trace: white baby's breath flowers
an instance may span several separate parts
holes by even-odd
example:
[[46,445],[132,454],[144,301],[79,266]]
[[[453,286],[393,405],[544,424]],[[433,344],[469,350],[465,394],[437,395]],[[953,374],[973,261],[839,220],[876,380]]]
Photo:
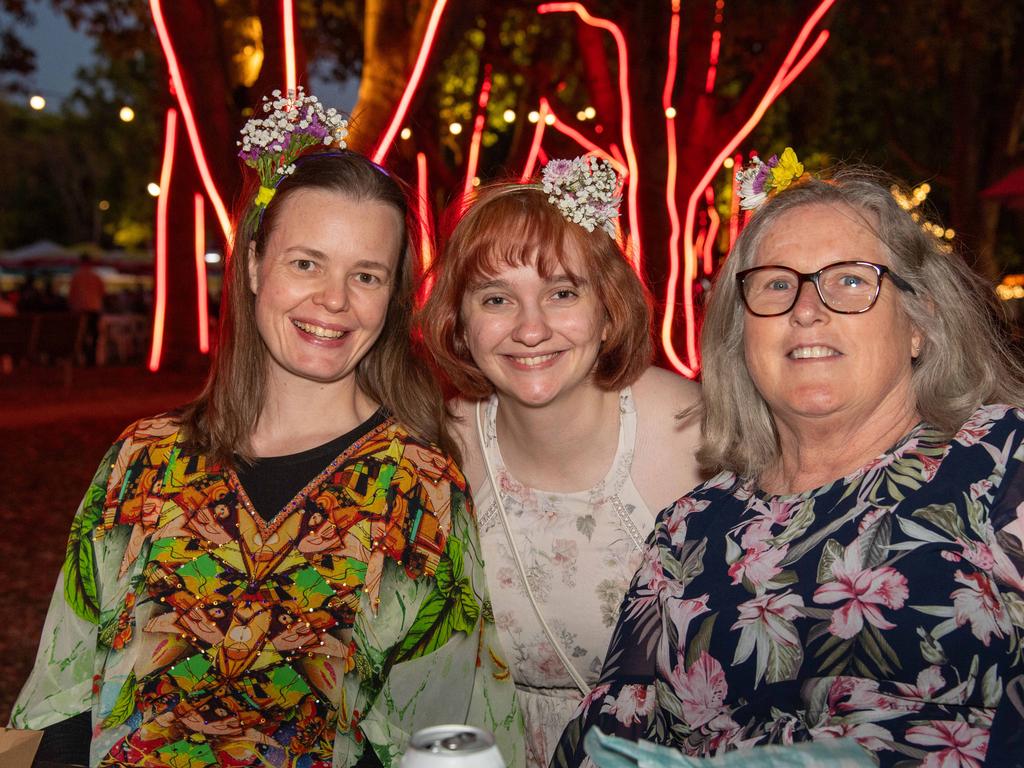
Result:
[[552,160],[545,165],[542,175],[542,189],[566,219],[579,225],[591,233],[598,226],[615,238],[615,221],[619,215],[619,178],[611,164],[605,160],[593,157],[578,157],[571,160],[563,159]]
[[295,171],[295,160],[308,148],[319,145],[328,146],[335,144],[340,149],[345,149],[349,123],[335,108],[325,109],[314,95],[305,95],[304,88],[300,87],[283,95],[279,90],[273,91],[270,98],[264,96],[262,109],[266,116],[250,118],[242,128],[238,155],[247,165],[255,169],[260,181],[260,189],[246,218],[246,225],[255,229],[262,217],[262,212],[273,198],[278,184]]
[[247,164],[257,169],[263,186],[272,187],[275,176],[288,173],[294,160],[303,149],[318,144],[328,145],[336,144],[340,150],[346,148],[346,138],[348,134],[348,122],[333,108],[325,110],[316,96],[306,94],[301,86],[283,95],[278,89],[271,93],[272,98],[264,97],[262,108],[266,116],[250,118],[242,128],[239,155]]

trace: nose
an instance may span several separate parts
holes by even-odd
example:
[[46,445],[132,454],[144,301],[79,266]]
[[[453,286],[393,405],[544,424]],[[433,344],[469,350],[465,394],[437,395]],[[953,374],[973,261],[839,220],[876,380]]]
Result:
[[340,312],[345,311],[348,307],[347,287],[344,280],[330,280],[324,282],[320,288],[314,295],[313,299],[316,304],[331,312]]
[[819,322],[824,322],[828,320],[829,311],[821,299],[814,284],[808,280],[801,285],[798,291],[797,299],[790,313],[791,322],[801,325],[809,325]]
[[511,335],[512,339],[527,346],[534,347],[551,337],[551,330],[543,311],[538,307],[524,304],[519,311],[516,320],[516,324]]

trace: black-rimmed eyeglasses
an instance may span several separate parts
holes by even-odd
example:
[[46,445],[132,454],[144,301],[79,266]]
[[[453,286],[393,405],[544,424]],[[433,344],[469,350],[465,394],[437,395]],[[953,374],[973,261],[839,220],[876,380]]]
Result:
[[736,276],[746,308],[756,316],[767,317],[785,314],[794,307],[804,281],[813,283],[820,299],[826,308],[836,313],[853,314],[866,312],[874,305],[879,295],[882,277],[887,275],[896,287],[903,291],[916,294],[913,287],[886,266],[864,261],[839,261],[812,273],[803,273],[784,266],[766,265],[740,271]]

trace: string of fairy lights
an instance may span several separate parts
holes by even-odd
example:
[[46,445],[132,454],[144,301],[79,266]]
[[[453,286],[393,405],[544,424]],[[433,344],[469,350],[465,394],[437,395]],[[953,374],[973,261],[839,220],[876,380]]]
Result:
[[889,189],[900,207],[909,212],[913,220],[920,223],[922,229],[931,234],[938,239],[945,241],[952,241],[956,235],[955,230],[927,220],[918,209],[927,199],[931,191],[931,185],[926,182],[913,188],[908,195],[895,184]]
[[[955,230],[927,220],[918,209],[926,201],[931,189],[931,185],[926,182],[917,186],[907,194],[894,184],[890,189],[891,193],[899,205],[910,213],[913,220],[919,222],[922,229],[943,242],[943,246],[947,248],[951,247],[950,243],[956,236]],[[995,292],[998,298],[1004,301],[1024,299],[1024,274],[1012,274],[1004,277],[1001,283],[995,287]]]

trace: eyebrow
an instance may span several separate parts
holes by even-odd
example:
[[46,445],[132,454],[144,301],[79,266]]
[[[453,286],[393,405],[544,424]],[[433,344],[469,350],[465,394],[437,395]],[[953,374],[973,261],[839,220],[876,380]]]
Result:
[[[496,289],[501,290],[508,290],[511,286],[506,280],[496,278],[471,284],[468,290],[471,292]],[[565,273],[560,272],[546,277],[545,282],[549,285],[565,281],[572,283],[575,287],[584,287],[588,285],[588,281],[581,277],[575,278]]]

